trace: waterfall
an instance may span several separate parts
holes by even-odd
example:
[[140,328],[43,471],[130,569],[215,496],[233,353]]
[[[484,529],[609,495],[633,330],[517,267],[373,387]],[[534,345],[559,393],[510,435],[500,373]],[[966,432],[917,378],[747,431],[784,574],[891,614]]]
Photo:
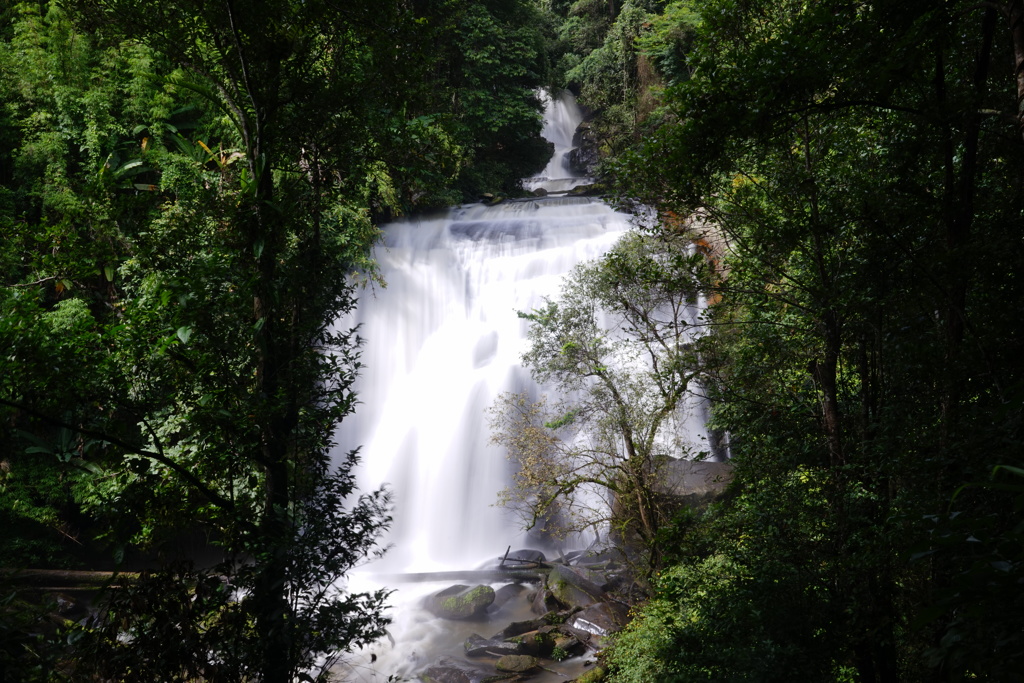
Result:
[[387,286],[363,295],[356,321],[366,342],[363,353],[364,370],[357,386],[360,403],[355,415],[344,422],[342,434],[346,446],[363,444],[362,488],[389,483],[397,499],[388,571],[424,571],[470,567],[524,540],[514,520],[493,504],[509,476],[502,452],[490,445],[485,411],[502,391],[538,391],[521,365],[527,323],[516,315],[540,306],[543,296],[556,297],[562,277],[577,263],[604,254],[629,226],[630,217],[593,198],[553,197],[534,200],[506,202],[495,206],[469,205],[453,209],[442,216],[401,221],[386,227],[383,245],[375,253]]
[[[471,569],[502,554],[507,546],[530,547],[516,519],[494,505],[499,491],[510,482],[509,466],[500,448],[490,445],[486,410],[502,392],[542,393],[519,362],[526,347],[527,322],[516,315],[541,306],[544,297],[557,297],[563,277],[578,263],[604,255],[630,226],[631,218],[595,198],[550,196],[527,200],[512,200],[494,205],[468,204],[435,216],[410,218],[387,226],[375,256],[386,285],[363,293],[355,318],[340,324],[359,324],[364,343],[357,412],[342,424],[338,437],[342,449],[363,448],[359,487],[368,491],[387,483],[395,497],[389,555],[369,568],[374,574]],[[463,640],[481,625],[435,620],[420,608],[417,598],[446,586],[403,585],[392,599],[395,608],[391,643],[348,663],[344,676],[364,681],[384,681],[392,672],[410,678],[441,652],[461,654]],[[556,154],[543,175],[529,184],[556,192],[582,182],[563,163],[581,114],[573,101],[548,99],[544,133],[555,142]],[[370,573],[351,577],[351,589],[374,588]]]
[[554,145],[553,155],[541,174],[523,181],[524,188],[528,190],[542,189],[550,193],[565,192],[579,185],[587,183],[590,179],[579,175],[570,165],[569,154],[575,147],[576,131],[583,117],[582,113],[572,93],[568,91],[561,92],[557,98],[553,98],[544,90],[541,94],[545,109],[542,136]]

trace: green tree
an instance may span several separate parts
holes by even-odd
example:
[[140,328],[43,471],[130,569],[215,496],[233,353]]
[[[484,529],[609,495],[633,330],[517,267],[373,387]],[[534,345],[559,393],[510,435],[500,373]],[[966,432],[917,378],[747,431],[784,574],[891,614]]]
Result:
[[521,190],[520,181],[543,168],[550,155],[548,144],[540,137],[542,105],[536,90],[550,79],[541,12],[534,0],[458,2],[454,0],[426,0],[416,4],[417,15],[426,27],[424,41],[419,49],[425,60],[424,77],[431,90],[420,105],[429,111],[445,113],[445,125],[464,152],[465,158],[454,184],[461,193],[455,200],[475,201],[483,193],[513,193]]
[[[331,324],[354,305],[353,269],[373,273],[367,252],[377,233],[370,216],[401,207],[397,182],[421,183],[409,191],[438,192],[462,153],[429,117],[404,115],[423,90],[402,85],[420,66],[403,58],[401,37],[420,40],[419,25],[404,6],[261,3],[242,12],[231,4],[175,3],[142,14],[119,2],[80,2],[63,7],[23,4],[2,46],[3,158],[14,163],[3,179],[3,283],[0,322],[5,485],[31,471],[28,462],[45,462],[63,497],[41,502],[78,522],[77,536],[104,535],[117,557],[142,552],[159,567],[151,576],[112,592],[109,610],[75,642],[76,677],[99,676],[128,680],[286,680],[323,674],[328,659],[382,634],[384,592],[349,596],[339,590],[344,574],[373,550],[387,518],[388,499],[382,491],[356,496],[351,475],[357,453],[330,464],[333,428],[354,408],[351,384],[359,367],[357,338]],[[180,560],[197,534],[218,545],[218,560],[197,567]],[[393,155],[394,138],[416,139],[420,155]]]
[[703,260],[685,252],[686,238],[654,238],[635,231],[627,235],[603,258],[577,267],[565,281],[560,298],[527,315],[530,347],[522,359],[537,381],[557,389],[564,398],[553,408],[519,395],[504,395],[492,409],[494,441],[505,447],[517,467],[514,486],[504,492],[502,502],[524,512],[528,528],[544,520],[571,530],[593,529],[599,533],[609,522],[620,543],[640,546],[649,567],[659,566],[658,531],[669,514],[666,491],[659,489],[668,462],[691,454],[678,437],[683,400],[697,373],[690,347],[697,333],[695,272]]
[[[730,430],[737,477],[733,500],[723,505],[723,524],[738,527],[675,569],[691,591],[708,590],[745,628],[719,630],[711,619],[672,629],[679,638],[645,664],[692,677],[771,679],[777,671],[807,671],[807,677],[876,680],[1005,676],[991,661],[1010,661],[1019,623],[1000,619],[994,630],[968,606],[1004,594],[1000,584],[974,573],[986,557],[1014,577],[1019,546],[1009,500],[970,489],[949,502],[962,483],[985,480],[994,465],[1018,463],[1019,421],[1012,416],[1021,367],[1011,310],[1022,293],[1012,282],[1022,256],[1013,236],[1020,228],[1019,145],[1015,125],[1014,22],[1000,23],[999,7],[908,5],[888,7],[834,3],[704,3],[684,76],[667,90],[664,124],[622,168],[633,195],[705,223],[719,275],[711,317],[714,332],[701,341],[717,425]],[[763,644],[780,648],[770,657],[724,662],[695,650],[690,637],[701,643],[734,642],[755,653]],[[622,680],[631,680],[637,645],[650,631],[640,619],[618,662]],[[673,605],[685,613],[694,603],[669,585],[673,597],[651,609],[652,629]],[[790,485],[809,503],[827,502],[814,516],[797,515],[782,488]],[[807,573],[786,571],[791,544],[815,560]],[[776,615],[816,625],[804,634],[779,630]],[[950,540],[968,527],[978,529],[986,550]],[[813,541],[802,547],[793,534]]]

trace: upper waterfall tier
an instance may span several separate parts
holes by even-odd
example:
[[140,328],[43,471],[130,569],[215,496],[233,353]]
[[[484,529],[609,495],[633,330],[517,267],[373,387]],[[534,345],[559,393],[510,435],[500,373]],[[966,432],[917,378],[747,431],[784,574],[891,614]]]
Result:
[[581,185],[588,184],[591,179],[573,169],[570,160],[570,154],[576,147],[575,142],[577,130],[583,119],[583,115],[571,91],[561,91],[555,99],[546,90],[541,92],[544,105],[544,124],[541,135],[554,144],[553,156],[541,174],[524,180],[523,187],[528,190],[542,189],[549,193],[565,192]]

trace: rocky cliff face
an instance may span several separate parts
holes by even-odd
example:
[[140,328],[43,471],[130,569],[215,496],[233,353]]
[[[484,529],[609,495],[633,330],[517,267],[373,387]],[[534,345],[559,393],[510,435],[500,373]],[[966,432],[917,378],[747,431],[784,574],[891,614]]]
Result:
[[568,159],[573,171],[583,176],[593,177],[600,159],[600,154],[596,137],[589,123],[584,121],[577,127],[573,142],[574,148],[568,155]]

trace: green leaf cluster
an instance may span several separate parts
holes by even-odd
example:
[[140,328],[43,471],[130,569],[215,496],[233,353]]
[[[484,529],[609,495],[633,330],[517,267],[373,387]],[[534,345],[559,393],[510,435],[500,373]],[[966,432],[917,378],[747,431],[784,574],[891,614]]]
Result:
[[[674,567],[610,657],[613,680],[773,680],[795,676],[809,680],[1007,680],[1018,663],[1019,603],[1011,584],[1020,579],[1019,494],[1012,474],[1020,465],[1020,343],[1018,339],[1021,203],[1017,172],[1024,148],[1019,129],[1019,87],[1009,66],[1020,38],[1012,29],[1019,5],[710,2],[658,25],[662,36],[687,35],[683,56],[658,63],[669,78],[654,131],[614,163],[625,193],[658,207],[671,229],[682,222],[701,231],[710,273],[710,329],[696,349],[713,407],[713,426],[728,433],[736,477],[729,496],[707,517],[682,516],[665,533]],[[646,42],[656,55],[669,43]]]

